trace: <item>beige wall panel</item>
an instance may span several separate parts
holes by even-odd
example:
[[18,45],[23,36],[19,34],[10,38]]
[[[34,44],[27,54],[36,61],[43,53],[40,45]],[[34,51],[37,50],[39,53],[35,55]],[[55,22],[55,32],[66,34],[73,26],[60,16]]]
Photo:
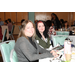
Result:
[[11,12],[5,12],[5,19],[6,21],[9,17],[11,20]]
[[22,19],[28,20],[28,12],[23,12],[23,18]]
[[11,12],[11,20],[15,22],[16,22],[16,12]]
[[35,12],[35,20],[42,20],[46,21],[47,20],[51,20],[51,14],[54,13],[58,16],[59,20],[62,19],[69,21],[68,20],[68,14],[69,16],[68,12]]
[[23,16],[22,12],[17,12],[17,22],[21,22],[21,21],[23,17]]
[[0,17],[2,20],[3,22],[4,20],[4,12],[0,12]]

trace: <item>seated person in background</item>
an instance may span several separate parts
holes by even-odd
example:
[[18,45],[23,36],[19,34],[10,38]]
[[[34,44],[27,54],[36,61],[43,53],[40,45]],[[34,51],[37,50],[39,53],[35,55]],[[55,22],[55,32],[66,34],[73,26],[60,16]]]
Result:
[[47,50],[51,50],[52,48],[51,41],[46,31],[47,29],[46,30],[46,26],[45,22],[44,22],[40,20],[40,22],[39,20],[36,24],[36,40],[40,47],[45,48]]
[[75,35],[75,28],[73,28],[72,34]]
[[2,29],[0,25],[0,43],[3,37],[2,33]]
[[51,25],[48,32],[49,37],[51,37],[51,35],[56,35],[54,24],[53,20],[51,23]]
[[11,33],[12,27],[11,19],[9,19],[7,20],[8,24],[7,24],[9,31],[9,33]]
[[64,20],[62,19],[60,19],[60,27],[61,29],[64,25]]
[[2,22],[0,17],[0,26],[4,25],[3,20]]
[[58,56],[56,52],[52,50],[53,51],[48,51],[44,49],[43,49],[36,43],[35,38],[35,34],[36,36],[35,32],[35,28],[34,24],[30,21],[24,21],[26,22],[22,24],[22,27],[19,33],[18,39],[17,40],[15,44],[14,50],[16,51],[19,63],[20,62],[36,62],[40,59],[46,58],[49,57],[54,57],[52,56],[57,57]]
[[71,25],[71,27],[75,26],[75,21],[73,21],[73,25]]
[[51,25],[54,29],[55,30],[54,22],[52,21],[51,20]]
[[22,19],[21,21],[21,25],[22,27],[22,23],[25,22],[25,19]]
[[64,21],[64,26],[62,28],[63,31],[69,31],[69,29],[70,29],[67,21]]
[[44,23],[46,23],[47,30],[47,34],[50,26],[51,26],[51,22],[52,21],[48,20]]
[[7,20],[5,20],[4,25],[7,25],[8,24]]
[[26,19],[24,19],[21,20],[21,26],[22,24],[25,20]]

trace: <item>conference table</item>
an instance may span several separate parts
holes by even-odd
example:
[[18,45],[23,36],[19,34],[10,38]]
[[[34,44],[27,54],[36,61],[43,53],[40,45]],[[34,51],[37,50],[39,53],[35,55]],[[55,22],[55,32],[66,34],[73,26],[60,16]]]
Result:
[[[54,58],[54,57],[53,58],[49,58],[49,57],[48,58],[40,59],[39,62],[67,62],[65,58],[65,55],[64,55],[64,48],[58,51],[57,54],[59,54],[59,56],[57,58]],[[71,54],[71,61],[70,62],[75,62],[75,47],[73,47],[71,49],[72,50],[72,54]],[[61,56],[62,56],[62,57]],[[61,58],[60,57],[61,57]]]

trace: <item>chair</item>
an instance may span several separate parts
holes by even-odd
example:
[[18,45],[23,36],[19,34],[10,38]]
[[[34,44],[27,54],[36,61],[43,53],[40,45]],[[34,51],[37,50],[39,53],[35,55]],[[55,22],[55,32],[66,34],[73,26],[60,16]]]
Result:
[[58,45],[56,44],[64,45],[64,43],[65,39],[69,36],[62,36],[54,35],[56,36],[52,36],[53,46],[56,47]]
[[19,26],[19,30],[21,30],[21,26]]
[[10,62],[10,54],[12,49],[14,49],[15,44],[15,40],[11,40],[7,41],[0,43],[0,48],[2,56],[4,62]]
[[8,26],[3,25],[1,26],[2,30],[2,33],[3,35],[6,28],[7,30],[6,36],[8,40],[9,38],[9,33]]
[[13,34],[14,28],[15,26],[13,24],[12,29],[10,34],[9,32],[9,37],[14,40]]
[[14,49],[12,49],[10,55],[10,61],[13,62],[18,62],[17,54],[16,53]]
[[2,41],[3,43],[7,32],[7,29],[5,29],[2,40],[1,39],[0,44]]

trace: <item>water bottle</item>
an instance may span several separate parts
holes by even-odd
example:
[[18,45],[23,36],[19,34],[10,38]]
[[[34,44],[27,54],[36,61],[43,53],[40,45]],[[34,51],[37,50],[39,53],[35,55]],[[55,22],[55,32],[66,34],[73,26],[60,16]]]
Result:
[[62,32],[62,27],[61,30]]
[[66,38],[64,42],[64,53],[66,61],[69,61],[67,62],[71,61],[71,53],[72,55],[71,46],[71,42],[69,38]]

